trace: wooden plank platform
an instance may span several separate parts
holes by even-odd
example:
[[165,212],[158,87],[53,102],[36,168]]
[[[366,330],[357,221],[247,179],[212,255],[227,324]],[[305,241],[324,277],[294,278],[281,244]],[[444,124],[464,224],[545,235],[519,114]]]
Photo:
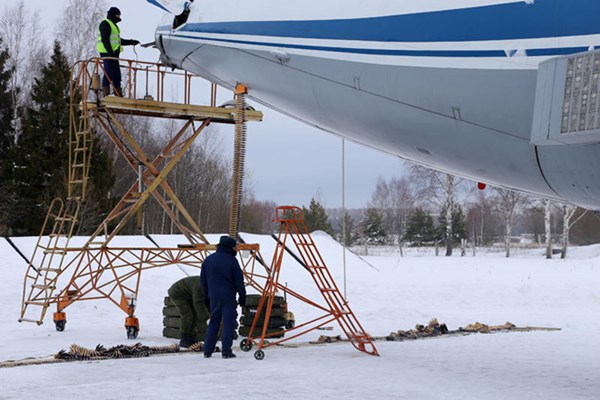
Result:
[[[212,122],[234,124],[235,122],[235,109],[230,107],[215,107],[156,101],[152,100],[134,99],[112,96],[107,96],[102,99],[99,105],[92,102],[87,103],[88,110],[93,110],[99,108],[105,107],[116,113],[174,119],[183,119],[187,120],[192,119],[200,120],[211,119]],[[263,115],[261,111],[246,110],[246,121],[262,121]]]

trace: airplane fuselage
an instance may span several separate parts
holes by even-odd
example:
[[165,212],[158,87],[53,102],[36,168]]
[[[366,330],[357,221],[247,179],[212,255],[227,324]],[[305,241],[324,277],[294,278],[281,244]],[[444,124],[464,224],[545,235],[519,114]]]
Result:
[[161,25],[156,32],[156,41],[165,61],[229,88],[241,82],[248,86],[250,97],[260,103],[329,132],[430,167],[476,180],[562,200],[592,209],[600,209],[600,146],[597,142],[564,146],[538,146],[531,143],[539,63],[558,56],[583,52],[600,44],[600,25],[596,20],[600,12],[600,2],[593,0],[530,0],[526,1],[490,0],[371,0],[367,2],[331,0],[324,2],[313,0],[247,2],[239,0],[203,1],[193,2],[187,22],[175,29],[169,24]]

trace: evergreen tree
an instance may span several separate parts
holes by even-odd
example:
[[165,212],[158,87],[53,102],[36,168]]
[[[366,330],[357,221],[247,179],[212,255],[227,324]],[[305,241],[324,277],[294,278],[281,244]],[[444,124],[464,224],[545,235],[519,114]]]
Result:
[[14,167],[10,175],[10,184],[19,201],[16,220],[13,224],[14,234],[33,235],[38,234],[50,201],[57,196],[65,197],[66,191],[66,171],[68,158],[69,107],[63,96],[69,80],[69,68],[65,59],[60,50],[60,46],[56,42],[50,62],[42,68],[39,77],[35,79],[32,92],[32,105],[26,109],[23,121],[23,129],[18,142],[9,153],[9,158]]
[[408,221],[404,238],[407,241],[412,242],[412,245],[421,246],[425,243],[432,242],[434,239],[434,234],[433,219],[430,214],[426,212],[421,208],[416,208],[414,212],[410,216]]
[[7,180],[7,172],[12,171],[12,166],[7,158],[9,150],[13,141],[14,131],[12,124],[12,119],[14,112],[12,98],[8,85],[13,73],[13,69],[7,69],[7,64],[9,57],[8,51],[2,47],[2,38],[0,38],[0,235],[8,235],[8,231],[13,219],[13,214],[12,210],[15,205],[16,199],[12,192]]
[[388,234],[382,213],[375,208],[369,208],[365,211],[361,225],[362,231],[368,244],[376,244],[380,245],[385,244]]
[[13,69],[7,69],[7,64],[9,57],[8,50],[2,48],[2,38],[0,38],[0,161],[4,161],[11,144],[14,131],[12,124],[12,119],[14,111],[11,94],[9,88],[9,82],[13,74]]
[[[26,108],[23,120],[23,128],[17,144],[10,149],[7,158],[12,167],[5,175],[11,192],[16,196],[19,205],[14,209],[15,217],[11,224],[13,233],[19,235],[38,235],[50,203],[55,197],[66,198],[68,185],[67,175],[69,147],[69,102],[64,98],[70,77],[70,68],[57,41],[51,59],[41,70],[33,85],[31,106]],[[99,140],[95,138],[93,144],[93,157],[88,184],[88,193],[91,203],[84,205],[84,213],[81,217],[89,227],[85,233],[92,228],[113,204],[107,195],[114,182],[114,173],[111,160],[99,145]]]
[[320,230],[325,232],[333,236],[334,234],[331,224],[328,221],[328,217],[326,212],[323,206],[319,202],[312,198],[308,209],[302,207],[304,221],[309,232]]
[[[455,244],[460,244],[461,239],[467,238],[468,236],[465,218],[461,205],[456,204],[452,211],[452,242]],[[438,240],[446,240],[446,212],[445,208],[443,208],[438,219],[439,224],[436,236]]]
[[[353,245],[355,240],[355,235],[353,235],[354,227],[354,221],[346,211],[342,217],[343,219],[342,226],[340,226],[340,235],[341,241],[344,246],[349,247]],[[343,226],[345,223],[345,236],[344,233]]]

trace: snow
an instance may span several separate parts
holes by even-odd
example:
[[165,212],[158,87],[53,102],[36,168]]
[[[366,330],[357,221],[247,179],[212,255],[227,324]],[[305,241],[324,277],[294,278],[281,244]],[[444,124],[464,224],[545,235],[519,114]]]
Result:
[[[272,396],[288,399],[322,398],[375,399],[391,398],[448,399],[596,399],[600,397],[600,344],[596,337],[600,327],[600,245],[570,249],[568,260],[545,260],[542,249],[514,251],[510,260],[498,252],[478,252],[477,256],[434,257],[433,250],[407,249],[403,258],[390,249],[363,258],[376,269],[347,251],[347,292],[351,307],[367,331],[378,337],[426,323],[435,316],[452,330],[476,321],[494,325],[509,321],[519,326],[558,327],[560,331],[471,335],[404,342],[375,342],[381,357],[371,357],[355,350],[349,343],[267,348],[265,360],[256,361],[251,353],[242,353],[235,343],[236,360],[204,359],[201,354],[165,355],[140,359],[78,362],[0,369],[0,399],[59,398],[112,399],[181,398],[194,395],[204,399],[230,398],[263,399]],[[125,314],[106,300],[77,302],[66,309],[68,322],[64,332],[55,331],[50,309],[43,326],[19,322],[25,263],[3,239],[0,248],[3,275],[0,281],[0,299],[5,308],[0,315],[0,361],[52,355],[74,343],[86,347],[128,344],[123,326]],[[147,345],[167,345],[175,342],[162,336],[162,303],[169,286],[187,273],[198,273],[191,267],[170,267],[143,271],[137,314],[142,328],[137,340]],[[291,288],[316,299],[317,292],[307,272],[287,255],[282,270],[281,282],[287,282]],[[343,290],[342,248],[324,233],[314,233],[316,243],[339,286]],[[260,243],[262,257],[270,264],[275,243],[269,236],[242,234],[247,243]],[[299,322],[317,315],[314,309],[289,298],[290,307]],[[118,237],[114,246],[153,247],[145,237]],[[184,242],[180,236],[152,236],[162,247]],[[29,256],[36,238],[14,238],[14,242]],[[295,340],[304,343],[322,334],[335,335],[341,333],[337,327],[331,332],[314,332]],[[84,239],[75,237],[71,243],[80,243]],[[212,243],[219,235],[209,235]]]

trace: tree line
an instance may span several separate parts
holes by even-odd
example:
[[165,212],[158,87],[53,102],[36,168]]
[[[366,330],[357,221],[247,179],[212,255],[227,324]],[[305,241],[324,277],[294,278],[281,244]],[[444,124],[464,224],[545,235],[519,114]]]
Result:
[[600,242],[600,221],[595,214],[571,205],[501,188],[489,187],[484,188],[481,184],[419,166],[411,166],[407,176],[399,178],[379,179],[374,189],[368,207],[358,210],[325,209],[319,201],[313,198],[309,206],[303,209],[309,230],[318,229],[328,232],[347,246],[362,246],[379,245],[398,246],[401,252],[404,246],[441,246],[449,257],[457,247],[490,246],[495,243],[502,243],[509,258],[513,242],[519,238],[546,247],[546,257],[551,258],[554,253],[560,253],[562,258],[566,256],[569,243],[582,245]]

